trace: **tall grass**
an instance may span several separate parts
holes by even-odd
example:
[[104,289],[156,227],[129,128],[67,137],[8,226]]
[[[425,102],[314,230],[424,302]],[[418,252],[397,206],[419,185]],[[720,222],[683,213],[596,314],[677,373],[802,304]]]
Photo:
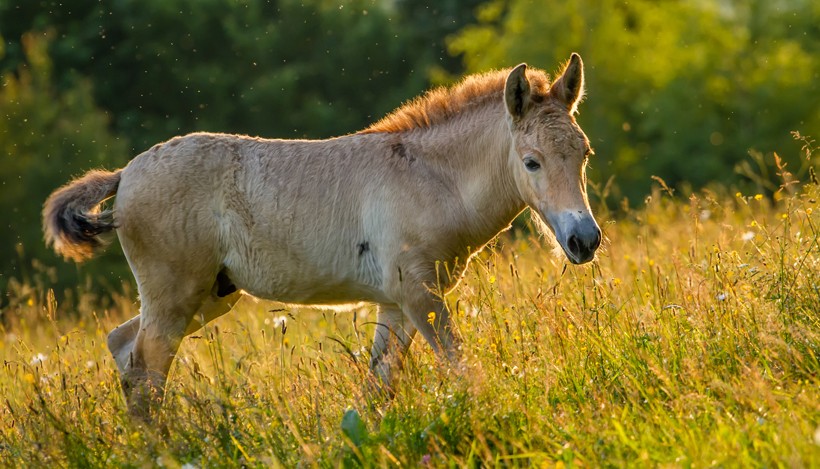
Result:
[[461,285],[447,298],[463,339],[463,365],[456,370],[437,364],[429,347],[418,338],[412,347],[394,401],[372,404],[363,392],[375,310],[367,307],[351,313],[288,309],[246,297],[235,311],[185,341],[170,378],[166,404],[157,427],[140,427],[127,417],[114,365],[104,345],[107,331],[137,312],[131,297],[118,297],[107,310],[95,310],[86,302],[75,317],[62,319],[51,295],[20,287],[0,340],[0,460],[4,466],[161,467],[284,466],[468,466],[472,465],[820,467],[820,260],[818,238],[820,190],[811,184],[796,192],[778,191],[774,197],[704,191],[682,201],[660,186],[643,204],[619,217],[601,214],[607,242],[593,265],[572,267],[523,233],[507,235],[475,261]]

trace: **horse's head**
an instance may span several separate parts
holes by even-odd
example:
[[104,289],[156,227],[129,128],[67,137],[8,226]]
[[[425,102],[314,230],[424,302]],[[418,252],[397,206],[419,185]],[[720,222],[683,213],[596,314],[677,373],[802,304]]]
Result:
[[560,77],[547,89],[532,89],[526,74],[526,65],[522,64],[514,68],[507,77],[504,96],[512,138],[510,161],[515,180],[522,198],[550,228],[570,261],[578,265],[592,260],[601,241],[601,232],[590,210],[586,190],[586,167],[588,158],[592,152],[587,138],[573,117],[584,92],[584,79],[583,64],[579,55],[573,53]]

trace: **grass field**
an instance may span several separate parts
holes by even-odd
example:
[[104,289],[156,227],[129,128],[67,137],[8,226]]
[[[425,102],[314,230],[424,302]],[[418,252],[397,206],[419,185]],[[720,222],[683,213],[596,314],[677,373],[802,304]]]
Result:
[[172,372],[160,426],[143,428],[128,420],[113,362],[104,346],[107,331],[136,313],[135,297],[124,295],[105,310],[93,308],[94,298],[78,297],[78,315],[67,315],[42,288],[17,285],[0,339],[0,462],[3,466],[158,467],[395,466],[507,466],[820,467],[820,210],[816,185],[794,195],[779,191],[772,200],[755,194],[717,194],[705,191],[682,201],[659,189],[644,202],[617,215],[598,213],[607,240],[595,263],[583,267],[569,266],[540,242],[521,233],[508,234],[473,263],[462,284],[447,298],[464,341],[464,366],[458,371],[437,365],[430,348],[419,339],[413,345],[394,401],[372,406],[362,394],[375,311],[365,307],[353,313],[287,309],[245,297],[236,310],[185,341]]

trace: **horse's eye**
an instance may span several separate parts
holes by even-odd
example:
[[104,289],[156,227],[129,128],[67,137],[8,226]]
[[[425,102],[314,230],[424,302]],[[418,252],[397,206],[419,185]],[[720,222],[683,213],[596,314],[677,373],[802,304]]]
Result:
[[527,170],[531,172],[533,172],[537,171],[541,167],[540,163],[533,158],[529,157],[524,159],[524,164]]

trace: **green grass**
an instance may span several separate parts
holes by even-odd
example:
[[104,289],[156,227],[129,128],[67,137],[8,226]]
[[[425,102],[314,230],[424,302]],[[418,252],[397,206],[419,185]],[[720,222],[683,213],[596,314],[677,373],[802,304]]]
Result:
[[[92,300],[77,297],[78,314],[67,317],[40,288],[16,285],[0,343],[0,463],[7,466],[173,467],[272,466],[511,466],[820,467],[820,300],[819,191],[812,185],[799,194],[765,198],[704,192],[683,202],[658,191],[641,206],[618,217],[600,214],[607,240],[594,265],[571,267],[533,238],[507,235],[474,262],[462,284],[448,298],[463,340],[464,367],[456,371],[436,364],[430,348],[419,339],[413,344],[395,399],[388,405],[370,406],[362,392],[375,312],[371,307],[350,313],[304,310],[270,311],[281,306],[245,298],[236,310],[185,341],[172,372],[160,426],[143,428],[128,420],[113,362],[104,346],[107,331],[137,312],[131,296],[118,297],[108,310],[94,310]],[[287,315],[285,331],[275,318]]]

